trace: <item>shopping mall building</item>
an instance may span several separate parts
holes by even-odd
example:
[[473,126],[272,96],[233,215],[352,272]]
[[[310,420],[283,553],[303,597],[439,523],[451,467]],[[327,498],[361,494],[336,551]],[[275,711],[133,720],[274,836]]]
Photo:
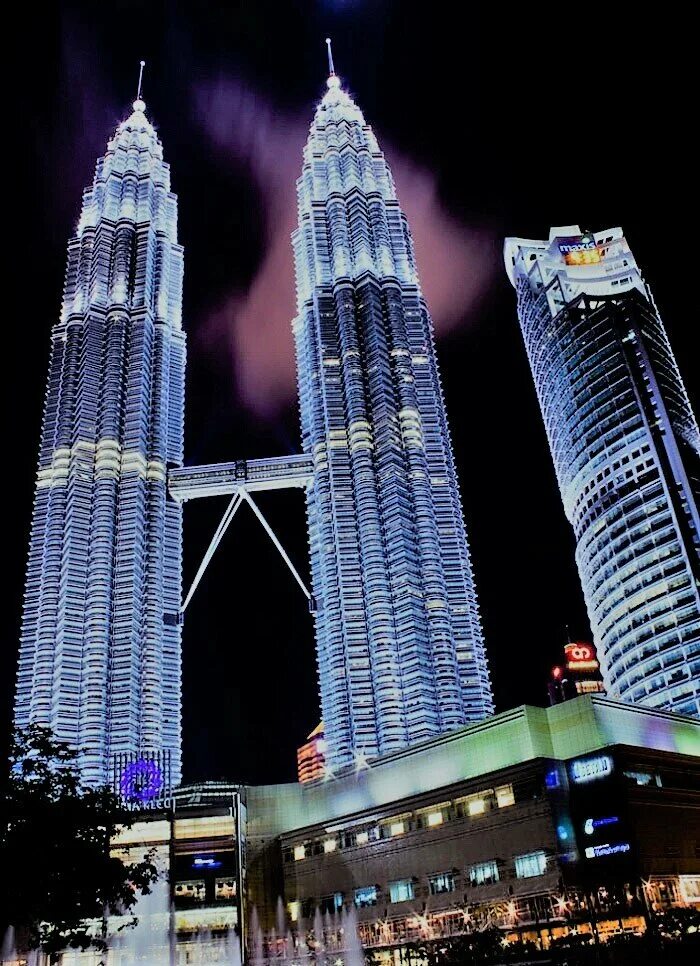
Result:
[[507,940],[532,939],[545,948],[554,937],[577,933],[642,932],[654,911],[700,903],[700,723],[692,718],[619,704],[595,695],[586,695],[546,709],[524,706],[372,763],[370,767],[317,783],[247,786],[208,783],[177,790],[170,808],[144,812],[119,844],[136,850],[156,845],[169,876],[174,930],[183,949],[204,931],[213,936],[235,930],[254,959],[276,954],[283,935],[297,947],[308,939],[311,946],[322,929],[325,949],[343,946],[338,934],[348,910],[357,918],[363,947],[400,962],[415,945],[496,925]]

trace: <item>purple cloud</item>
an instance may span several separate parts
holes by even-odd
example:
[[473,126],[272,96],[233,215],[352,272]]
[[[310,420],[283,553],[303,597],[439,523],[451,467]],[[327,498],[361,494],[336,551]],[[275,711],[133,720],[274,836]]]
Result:
[[[296,116],[279,111],[268,100],[236,78],[223,78],[199,88],[195,100],[196,118],[218,150],[233,163],[247,168],[256,185],[262,203],[265,249],[256,273],[246,290],[234,288],[206,318],[200,330],[200,344],[205,351],[227,351],[234,366],[238,396],[245,405],[261,416],[272,416],[295,397],[296,381],[291,321],[295,313],[294,275],[290,235],[297,221],[295,183],[301,169],[302,151],[311,117]],[[441,204],[434,176],[385,144],[384,149],[393,172],[398,195],[410,223],[423,290],[439,336],[470,318],[493,277],[492,234],[466,228]]]

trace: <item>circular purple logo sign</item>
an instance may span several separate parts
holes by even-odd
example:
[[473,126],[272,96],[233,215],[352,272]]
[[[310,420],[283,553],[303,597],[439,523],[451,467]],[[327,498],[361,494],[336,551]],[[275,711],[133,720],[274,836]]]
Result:
[[163,787],[163,776],[160,768],[154,760],[145,758],[139,758],[129,763],[125,768],[120,779],[120,791],[124,799],[145,804],[157,798]]

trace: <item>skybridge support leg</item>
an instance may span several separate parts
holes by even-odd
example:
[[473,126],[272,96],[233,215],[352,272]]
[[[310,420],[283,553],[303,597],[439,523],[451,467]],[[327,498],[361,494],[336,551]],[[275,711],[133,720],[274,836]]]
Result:
[[275,545],[286,564],[311,605],[313,604],[313,598],[278,539],[248,492],[244,488],[241,492],[243,497],[249,504],[251,508]]
[[181,609],[181,615],[184,613],[205,572],[212,557],[239,507],[243,502],[241,490],[236,490],[227,508],[204,556]]
[[241,486],[234,494],[220,522],[200,565],[182,606],[180,613],[181,619],[190,602],[213,556],[236,513],[244,501],[248,503],[282,557],[308,601],[310,611],[315,613],[316,603],[277,537],[245,487]]

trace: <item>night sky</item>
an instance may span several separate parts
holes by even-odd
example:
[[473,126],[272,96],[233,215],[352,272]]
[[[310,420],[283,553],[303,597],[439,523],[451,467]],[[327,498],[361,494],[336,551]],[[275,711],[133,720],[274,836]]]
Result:
[[[415,234],[419,268],[438,334],[438,349],[498,709],[546,701],[546,679],[564,644],[566,624],[575,636],[590,635],[574,562],[573,536],[563,513],[501,253],[504,235],[545,238],[551,225],[576,224],[594,230],[621,224],[652,288],[696,410],[700,377],[691,346],[698,327],[692,276],[696,247],[691,227],[678,228],[692,200],[696,174],[687,118],[695,115],[687,43],[658,20],[645,22],[638,6],[632,33],[628,15],[592,5],[558,6],[552,16],[540,5],[521,5],[517,21],[499,4],[491,14],[466,6],[368,0],[364,2],[113,3],[57,4],[47,14],[26,3],[6,43],[5,125],[7,131],[4,237],[12,245],[6,258],[5,377],[10,399],[5,432],[4,608],[0,676],[3,739],[9,730],[22,588],[51,327],[58,316],[67,242],[78,218],[81,196],[115,126],[131,109],[140,58],[147,60],[143,98],[162,139],[179,203],[179,237],[185,248],[184,322],[189,342],[186,412],[187,464],[292,453],[300,448],[290,324],[294,311],[290,233],[294,220],[294,181],[301,168],[301,147],[326,78],[324,36],[332,35],[337,70],[372,124],[394,169],[399,195]],[[313,633],[305,599],[253,515],[244,509],[235,519],[187,613],[183,642],[185,779],[225,777],[251,782],[288,780],[295,776],[295,749],[319,720]],[[303,575],[308,572],[303,496],[292,492],[260,495],[259,503]],[[227,502],[221,499],[191,503],[185,510],[185,583],[187,588]]]

